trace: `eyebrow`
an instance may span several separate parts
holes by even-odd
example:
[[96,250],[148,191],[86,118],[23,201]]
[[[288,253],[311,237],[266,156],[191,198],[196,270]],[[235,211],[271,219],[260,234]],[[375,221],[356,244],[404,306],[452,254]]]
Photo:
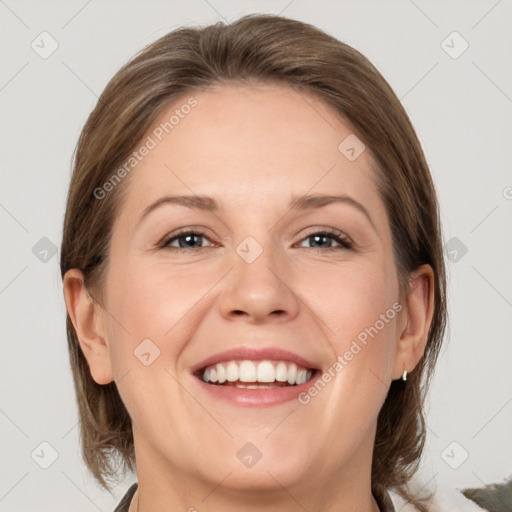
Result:
[[[311,194],[313,195],[293,196],[290,202],[289,210],[298,210],[302,211],[312,209],[317,209],[335,203],[340,203],[347,204],[355,208],[363,214],[368,220],[376,232],[376,227],[367,209],[361,203],[349,196],[343,195],[333,195]],[[183,195],[181,196],[165,196],[160,198],[146,207],[140,216],[138,222],[139,223],[148,215],[153,211],[165,204],[175,204],[183,206],[190,209],[196,209],[211,212],[218,212],[220,209],[219,205],[215,199],[211,197],[202,195]]]

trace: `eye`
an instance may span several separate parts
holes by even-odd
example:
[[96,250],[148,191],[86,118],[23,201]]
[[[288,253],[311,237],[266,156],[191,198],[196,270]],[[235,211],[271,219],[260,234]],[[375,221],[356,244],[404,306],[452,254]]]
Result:
[[[324,231],[315,232],[308,235],[303,239],[304,241],[308,240],[313,246],[310,248],[317,249],[353,249],[353,243],[340,232],[331,230],[322,230]],[[332,241],[336,242],[340,246],[338,247],[332,245]]]
[[[209,240],[204,233],[197,231],[188,231],[183,231],[173,235],[163,240],[159,245],[160,248],[181,249],[202,249],[208,247],[201,244],[205,240]],[[208,246],[211,246],[214,244],[212,243]]]
[[[204,233],[200,231],[185,230],[181,232],[173,234],[162,241],[159,245],[160,248],[165,248],[174,250],[185,249],[193,250],[202,249],[215,245]],[[308,234],[303,240],[307,240],[313,245],[309,248],[316,249],[349,249],[353,248],[353,243],[340,232],[331,230],[324,230]],[[208,245],[202,245],[205,240],[212,242]],[[333,242],[339,245],[333,247]]]

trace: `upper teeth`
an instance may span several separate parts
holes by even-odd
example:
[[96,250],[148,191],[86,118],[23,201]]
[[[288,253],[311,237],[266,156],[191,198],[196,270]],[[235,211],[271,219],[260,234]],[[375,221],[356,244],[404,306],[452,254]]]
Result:
[[269,383],[276,381],[281,382],[287,382],[291,385],[299,385],[311,379],[313,371],[307,369],[290,362],[265,360],[259,361],[243,360],[241,361],[228,361],[209,366],[204,370],[203,377],[203,381],[208,382],[217,382],[222,383],[226,381],[254,382]]

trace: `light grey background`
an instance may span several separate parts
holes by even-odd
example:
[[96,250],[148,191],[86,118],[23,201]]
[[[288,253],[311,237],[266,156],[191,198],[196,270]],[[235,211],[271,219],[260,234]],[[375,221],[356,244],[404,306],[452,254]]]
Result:
[[[429,436],[422,468],[415,481],[418,487],[435,488],[440,510],[477,511],[456,489],[501,481],[512,473],[512,441],[509,433],[512,420],[511,266],[512,152],[512,83],[510,53],[512,46],[512,6],[510,0],[433,2],[421,1],[272,1],[196,0],[188,2],[52,1],[47,2],[0,0],[1,73],[0,78],[1,126],[1,179],[0,210],[2,245],[0,299],[2,320],[0,421],[1,447],[0,512],[111,511],[134,477],[130,477],[111,494],[102,492],[86,471],[79,454],[77,417],[65,336],[65,312],[57,254],[43,253],[53,245],[60,248],[64,207],[74,147],[83,124],[108,80],[134,52],[177,26],[231,20],[250,12],[278,13],[316,25],[365,54],[386,77],[405,106],[420,137],[438,189],[449,255],[450,339],[442,353],[429,401]],[[30,45],[50,50],[51,40],[40,33],[46,30],[58,44],[57,50],[44,60]],[[52,448],[59,456],[46,470],[39,466],[52,462]],[[470,47],[455,58],[466,42]]]

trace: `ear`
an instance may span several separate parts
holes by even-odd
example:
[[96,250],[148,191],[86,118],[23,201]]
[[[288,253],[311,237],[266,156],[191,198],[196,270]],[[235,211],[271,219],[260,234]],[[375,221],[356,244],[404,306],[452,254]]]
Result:
[[76,332],[81,349],[89,365],[91,375],[95,382],[101,385],[107,384],[113,381],[114,377],[107,342],[105,318],[101,306],[92,299],[84,285],[83,273],[77,269],[68,270],[63,279],[63,289],[67,310]]
[[405,369],[408,373],[413,370],[423,355],[425,350],[429,329],[432,321],[434,308],[434,274],[431,266],[426,264],[413,271],[409,278],[410,293],[406,299],[405,316],[405,325],[398,340],[393,373],[393,380],[401,378]]

